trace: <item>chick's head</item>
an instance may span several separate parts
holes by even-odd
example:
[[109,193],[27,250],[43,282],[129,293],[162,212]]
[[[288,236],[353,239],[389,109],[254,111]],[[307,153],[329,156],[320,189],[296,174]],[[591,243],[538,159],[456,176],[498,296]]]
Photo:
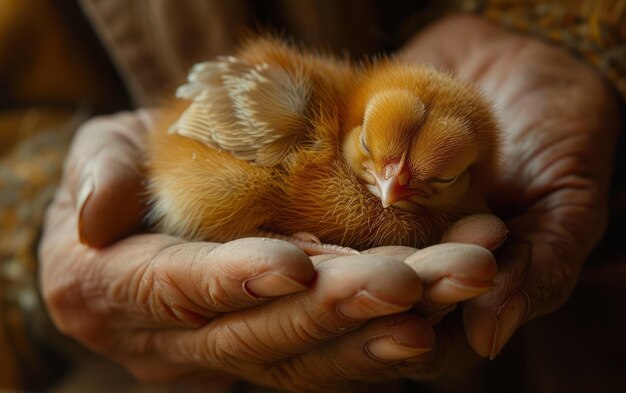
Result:
[[423,207],[442,208],[459,205],[466,196],[471,185],[472,168],[486,155],[484,151],[492,148],[492,143],[484,140],[484,133],[493,133],[495,128],[487,110],[474,102],[466,103],[467,107],[462,106],[463,102],[455,103],[454,91],[443,101],[433,102],[434,96],[423,98],[410,89],[391,88],[381,90],[370,96],[365,105],[361,123],[349,132],[343,144],[344,158],[367,188],[381,199],[383,207],[395,206],[407,210]]

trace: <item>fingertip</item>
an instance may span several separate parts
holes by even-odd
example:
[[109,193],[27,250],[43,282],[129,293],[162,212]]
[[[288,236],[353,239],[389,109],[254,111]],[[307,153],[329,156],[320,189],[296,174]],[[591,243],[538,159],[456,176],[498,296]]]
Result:
[[508,230],[505,223],[501,219],[494,215],[490,214],[475,214],[463,218],[454,223],[442,236],[441,243],[458,243],[473,244],[481,246],[493,251],[502,245],[508,236]]
[[531,305],[530,298],[524,288],[531,259],[532,247],[527,243],[514,243],[508,245],[499,251],[498,257],[500,266],[498,275],[495,279],[496,286],[493,290],[465,303],[463,313],[468,341],[475,352],[481,356],[492,358],[497,356],[519,326],[529,318]]
[[479,289],[492,286],[498,270],[496,261],[492,253],[483,247],[471,244],[446,243],[433,246],[423,249],[406,258],[405,262],[415,270],[421,278],[429,284],[435,283],[445,277],[451,278],[456,284]]
[[461,302],[479,296],[494,287],[493,282],[480,282],[476,281],[466,282],[463,280],[452,277],[444,277],[443,279],[428,287],[427,294],[428,299],[434,303],[443,305]]
[[519,290],[511,294],[502,305],[500,305],[495,309],[492,307],[482,307],[474,305],[470,302],[464,306],[463,314],[467,337],[468,341],[475,352],[481,356],[493,359],[498,355],[509,341],[515,332],[528,317],[530,302],[529,298],[525,291]]
[[422,299],[424,291],[424,287],[421,279],[413,269],[398,259],[385,255],[363,255],[359,256],[347,257],[353,259],[351,264],[346,266],[352,272],[355,267],[354,264],[360,265],[365,263],[369,265],[367,273],[371,278],[367,284],[367,290],[380,297],[382,300],[394,303],[399,302],[409,306]]
[[78,225],[79,238],[82,243],[91,247],[98,248],[104,247],[114,242],[140,230],[143,225],[144,206],[141,196],[145,192],[141,183],[141,177],[138,173],[125,171],[111,174],[102,173],[99,169],[102,165],[96,165],[92,174],[88,175],[86,181],[81,187],[79,194]]
[[[306,287],[310,286],[315,279],[316,273],[310,258],[298,247],[288,242],[276,239],[262,238],[242,238],[225,243],[211,251],[211,256],[239,271],[240,274],[246,274],[251,270],[255,270],[259,275],[269,271],[286,277]],[[271,278],[267,278],[268,283]]]
[[393,361],[404,360],[420,356],[431,352],[436,343],[436,338],[434,330],[431,324],[423,318],[417,315],[410,313],[404,313],[383,318],[373,321],[368,324],[367,329],[373,331],[379,331],[384,334],[370,341],[366,345],[366,352],[376,359],[386,361]]
[[468,341],[472,349],[480,356],[485,358],[490,357],[493,351],[495,340],[497,319],[495,314],[483,308],[475,307],[470,302],[463,305],[463,316],[466,335]]

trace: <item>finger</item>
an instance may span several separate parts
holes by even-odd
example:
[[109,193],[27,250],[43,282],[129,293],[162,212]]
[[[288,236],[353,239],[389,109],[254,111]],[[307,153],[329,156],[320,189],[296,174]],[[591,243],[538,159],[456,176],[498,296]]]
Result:
[[[491,288],[497,269],[493,256],[489,253],[474,247],[467,247],[452,244],[445,246],[437,246],[429,247],[420,251],[414,248],[397,246],[381,247],[363,251],[367,254],[388,255],[404,260],[416,270],[424,282],[426,289],[425,300],[442,304],[459,302],[478,295]],[[461,243],[480,246],[493,251],[502,245],[508,234],[507,226],[498,217],[488,214],[476,214],[461,219],[452,225],[442,236],[441,243]],[[468,254],[465,258],[464,253]]]
[[[318,265],[318,275],[315,285],[311,290],[272,302],[262,306],[217,318],[205,327],[196,331],[159,332],[153,339],[154,350],[174,362],[189,362],[207,367],[242,372],[253,370],[263,364],[284,359],[310,350],[330,340],[357,328],[370,319],[406,311],[421,297],[422,289],[420,279],[408,266],[393,258],[378,256],[359,255],[340,257]],[[175,347],[170,342],[177,342]]]
[[[141,275],[141,280],[136,279],[136,274],[127,274],[122,277],[130,277],[129,282],[121,281],[115,284],[129,288],[136,288],[137,293],[130,296],[146,300],[146,304],[150,309],[147,322],[152,323],[155,318],[166,324],[173,320],[185,326],[194,321],[195,316],[210,318],[218,314],[255,306],[269,299],[302,291],[312,284],[316,274],[308,257],[297,247],[283,241],[258,238],[238,239],[222,245],[211,243],[179,243],[160,248],[149,261]],[[116,262],[132,258],[131,249],[137,254],[142,252],[132,245],[124,255],[124,259],[115,258]],[[111,260],[107,260],[107,269],[116,269]]]
[[[276,240],[244,239],[222,245],[213,243],[183,243],[179,239],[163,235],[141,235],[128,238],[100,251],[91,249],[79,244],[72,248],[45,242],[42,273],[46,274],[43,289],[51,314],[55,315],[59,328],[66,334],[79,338],[82,342],[95,344],[112,341],[104,326],[117,326],[122,332],[131,329],[152,329],[175,327],[195,327],[206,323],[208,319],[222,313],[258,305],[274,297],[301,291],[315,279],[315,272],[309,258],[298,248],[286,242]],[[93,312],[94,318],[73,318],[70,314],[77,309]],[[123,347],[131,353],[142,353],[142,344],[125,343]],[[50,261],[69,259],[68,268],[50,265]],[[60,268],[66,274],[62,279],[55,277]],[[75,256],[80,260],[72,262]]]
[[405,259],[405,263],[412,267],[423,281],[425,286],[424,300],[431,303],[443,305],[460,302],[479,295],[494,287],[494,281],[497,271],[497,266],[494,256],[484,247],[468,244],[448,243],[428,247],[413,254]]
[[500,351],[516,330],[529,316],[530,299],[524,288],[531,257],[531,245],[522,243],[509,246],[499,255],[500,271],[495,280],[497,286],[494,290],[466,303],[463,308],[464,322],[469,343],[479,356],[494,358]]
[[496,280],[496,289],[465,304],[464,310],[468,339],[477,353],[483,356],[495,357],[523,323],[539,315],[554,311],[563,303],[574,288],[583,263],[604,228],[605,216],[589,206],[602,209],[601,202],[594,203],[594,194],[584,195],[582,186],[579,190],[562,190],[541,201],[523,215],[508,222],[513,234],[510,243],[501,252],[498,258],[501,268]]
[[411,255],[418,251],[418,249],[412,247],[400,246],[384,246],[370,249],[363,251],[362,254],[379,255],[384,255],[389,256],[395,258],[399,260],[404,260]]
[[[438,325],[435,331],[436,339],[436,345],[432,350],[422,355],[405,360],[393,367],[401,376],[416,380],[431,381],[441,381],[446,380],[467,381],[470,377],[469,373],[474,372],[478,363],[482,360],[472,349],[468,344],[461,320],[454,315]],[[459,387],[455,390],[464,390]]]
[[441,243],[458,243],[473,244],[481,246],[493,251],[502,245],[508,236],[508,230],[505,224],[501,219],[494,215],[488,214],[475,214],[463,218],[454,223],[442,236]]
[[[493,251],[501,246],[508,236],[508,230],[504,222],[496,216],[491,214],[476,214],[462,218],[450,226],[442,236],[440,243],[456,243],[473,244],[481,246]],[[419,250],[411,247],[397,246],[388,246],[370,249],[362,252],[366,254],[375,254],[392,256],[403,260]]]
[[[494,279],[497,269],[494,258],[487,250],[480,247],[472,246],[467,247],[460,244],[446,244],[435,248],[430,247],[420,251],[414,248],[397,246],[381,247],[365,251],[364,253],[391,256],[402,259],[414,268],[422,280],[425,287],[425,293],[422,300],[415,305],[415,309],[432,323],[437,324],[448,314],[456,308],[456,303],[478,296],[492,288]],[[469,220],[464,224],[458,225],[455,230],[449,232],[453,239],[457,238],[465,241],[486,244],[488,236],[481,236],[488,231],[480,228],[490,229],[498,225],[499,219],[496,218],[495,225],[480,225],[495,221],[488,215],[484,215],[486,219]],[[479,228],[476,230],[466,230]]]
[[278,363],[264,372],[249,376],[253,382],[264,385],[273,385],[289,391],[328,391],[340,389],[347,381],[371,380],[389,374],[393,369],[393,365],[403,360],[416,357],[431,351],[435,343],[435,335],[431,324],[415,314],[404,313],[397,315],[381,318],[371,321],[351,334],[342,337],[316,349]]
[[102,247],[139,229],[142,223],[144,208],[142,197],[144,193],[142,184],[143,174],[142,138],[154,117],[145,111],[137,114],[126,114],[94,119],[81,127],[73,144],[67,161],[65,179],[76,205],[79,223],[78,228],[81,241],[85,244],[95,247]]

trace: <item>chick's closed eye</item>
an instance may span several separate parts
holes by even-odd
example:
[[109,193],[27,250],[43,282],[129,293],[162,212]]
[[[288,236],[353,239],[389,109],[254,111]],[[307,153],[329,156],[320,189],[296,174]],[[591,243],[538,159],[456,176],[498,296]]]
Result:
[[449,178],[441,178],[439,177],[430,179],[428,182],[432,184],[445,185],[450,185],[458,180],[462,173],[458,174]]
[[365,132],[362,130],[360,134],[360,143],[361,147],[366,155],[369,156],[371,155],[369,149],[365,140]]

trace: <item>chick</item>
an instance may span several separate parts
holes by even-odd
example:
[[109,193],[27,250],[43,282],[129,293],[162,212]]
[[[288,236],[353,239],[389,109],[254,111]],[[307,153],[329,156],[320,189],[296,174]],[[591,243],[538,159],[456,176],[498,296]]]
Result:
[[172,104],[158,127],[150,133],[147,163],[151,206],[149,218],[159,230],[193,240],[227,241],[246,236],[270,236],[292,241],[310,254],[338,252],[388,245],[422,247],[435,242],[452,222],[468,214],[488,211],[486,197],[497,157],[498,131],[489,107],[475,90],[434,69],[384,58],[355,66],[347,60],[307,52],[274,39],[258,39],[247,43],[236,55],[196,65],[190,73],[188,83],[178,89],[177,96],[186,100]]

